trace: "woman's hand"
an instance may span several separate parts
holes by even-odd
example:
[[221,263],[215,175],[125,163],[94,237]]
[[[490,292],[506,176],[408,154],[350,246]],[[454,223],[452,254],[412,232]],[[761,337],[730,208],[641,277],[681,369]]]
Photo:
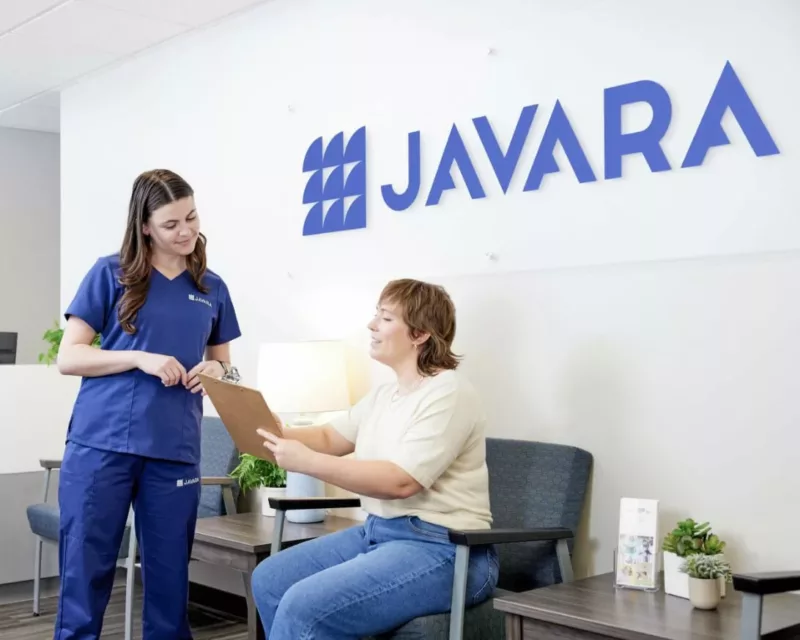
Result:
[[201,392],[204,397],[208,394],[202,386],[201,380],[197,377],[200,372],[211,377],[220,378],[225,374],[224,370],[222,366],[219,362],[212,360],[205,360],[197,365],[188,372],[185,386],[193,393]]
[[313,460],[318,454],[302,443],[296,440],[284,439],[277,436],[262,429],[257,429],[257,431],[265,440],[263,446],[272,452],[278,466],[288,471],[304,473],[308,473],[313,465]]
[[187,373],[184,367],[175,357],[144,352],[140,352],[136,360],[136,367],[146,373],[160,378],[165,386],[173,386],[179,383],[186,385],[187,381]]

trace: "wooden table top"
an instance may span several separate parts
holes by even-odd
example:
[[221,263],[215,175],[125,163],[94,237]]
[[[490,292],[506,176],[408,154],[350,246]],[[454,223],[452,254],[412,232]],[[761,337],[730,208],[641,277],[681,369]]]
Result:
[[[232,549],[254,554],[263,554],[269,552],[272,539],[275,518],[255,512],[250,512],[232,515],[201,518],[197,520],[195,542],[227,549]],[[357,520],[335,516],[327,516],[323,522],[306,524],[292,523],[287,520],[284,525],[283,542],[288,544],[297,543],[349,528],[362,523]]]
[[[716,611],[703,611],[694,609],[688,600],[665,594],[662,584],[657,593],[615,588],[613,572],[602,575],[516,594],[504,595],[493,600],[495,609],[520,616],[580,630],[628,640],[651,640],[655,638],[681,640],[740,639],[741,594],[728,583],[725,597]],[[800,624],[800,597],[789,593],[765,597],[762,633],[766,634]]]

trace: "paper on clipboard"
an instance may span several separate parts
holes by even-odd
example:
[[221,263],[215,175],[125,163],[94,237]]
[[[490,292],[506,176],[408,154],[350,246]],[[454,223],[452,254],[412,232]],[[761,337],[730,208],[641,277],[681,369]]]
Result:
[[275,462],[273,454],[263,445],[264,439],[255,430],[261,428],[280,437],[283,437],[282,429],[276,421],[261,392],[255,389],[225,381],[200,373],[198,375],[208,396],[239,452],[244,453]]

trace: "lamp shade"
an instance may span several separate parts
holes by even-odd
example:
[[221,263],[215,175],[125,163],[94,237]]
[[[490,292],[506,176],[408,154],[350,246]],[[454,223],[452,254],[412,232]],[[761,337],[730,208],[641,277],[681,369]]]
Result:
[[350,398],[345,345],[337,341],[309,341],[285,343],[266,343],[261,345],[258,358],[257,385],[272,410],[278,413],[315,413],[347,410],[350,406]]

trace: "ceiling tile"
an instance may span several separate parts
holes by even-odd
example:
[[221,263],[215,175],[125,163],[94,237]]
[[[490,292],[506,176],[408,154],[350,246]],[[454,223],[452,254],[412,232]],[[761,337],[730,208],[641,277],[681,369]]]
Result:
[[35,98],[33,102],[38,106],[60,109],[61,99],[61,95],[59,91],[49,91]]
[[23,27],[7,37],[17,36],[33,42],[54,42],[63,46],[68,55],[70,49],[108,53],[120,55],[133,53],[162,41],[183,31],[184,27],[83,1],[76,0]]
[[60,4],[64,4],[66,0],[0,0],[0,35],[6,32],[49,9]]
[[35,94],[40,92],[48,87],[34,77],[29,75],[17,74],[12,75],[9,70],[3,69],[0,63],[0,110],[13,105]]
[[[59,102],[58,93],[44,93],[65,86],[84,76],[166,40],[192,28],[212,22],[268,0],[0,0],[0,115],[4,122],[24,123],[43,122],[48,131],[52,129]],[[37,94],[43,94],[44,98],[25,102]]]
[[58,40],[48,40],[32,39],[12,34],[0,40],[0,109],[4,108],[38,93],[58,87],[69,82],[82,75],[112,62],[118,57],[113,54],[75,49]]
[[127,11],[139,15],[189,26],[199,26],[248,7],[263,3],[266,0],[81,0],[88,2]]
[[177,25],[160,22],[105,7],[100,7],[81,2],[71,2],[0,38],[0,110],[37,93],[61,86],[113,62],[124,56],[146,48],[181,32],[184,28]]
[[0,113],[0,127],[6,127],[42,131],[46,131],[56,133],[60,131],[60,109],[37,104],[33,101]]

